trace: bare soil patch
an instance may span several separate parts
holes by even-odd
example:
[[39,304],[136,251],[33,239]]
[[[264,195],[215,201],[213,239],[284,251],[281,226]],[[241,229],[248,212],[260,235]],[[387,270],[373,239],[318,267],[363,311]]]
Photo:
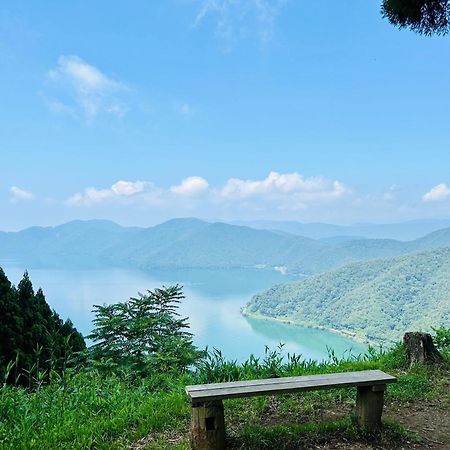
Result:
[[422,441],[421,448],[425,449],[442,450],[450,450],[450,406],[438,400],[429,401],[425,400],[416,403],[404,404],[406,403],[398,404],[393,403],[387,406],[384,417],[398,423],[408,430],[418,434]]

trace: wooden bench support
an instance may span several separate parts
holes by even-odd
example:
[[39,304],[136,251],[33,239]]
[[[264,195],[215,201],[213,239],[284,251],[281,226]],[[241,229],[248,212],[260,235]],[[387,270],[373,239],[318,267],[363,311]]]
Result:
[[357,387],[356,410],[356,416],[358,425],[368,429],[369,431],[373,431],[381,427],[381,421],[384,399],[384,392],[386,388],[386,385],[375,385],[373,386],[361,386]]
[[225,432],[224,411],[223,402],[219,400],[201,403],[192,404],[191,414],[191,448],[194,450],[226,450]]
[[187,386],[186,391],[190,401],[192,414],[191,431],[191,449],[196,450],[226,450],[226,445],[223,402],[224,399],[240,398],[267,395],[285,394],[322,389],[357,387],[356,414],[358,425],[372,431],[380,427],[384,393],[387,384],[395,382],[396,378],[379,370],[367,370],[354,372],[263,379]]

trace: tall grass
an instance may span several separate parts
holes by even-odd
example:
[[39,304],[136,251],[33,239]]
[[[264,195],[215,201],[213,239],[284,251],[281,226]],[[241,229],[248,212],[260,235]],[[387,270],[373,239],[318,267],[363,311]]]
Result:
[[406,366],[406,356],[403,348],[400,344],[389,351],[368,347],[367,353],[353,354],[349,351],[339,358],[332,349],[328,349],[328,359],[321,361],[302,359],[300,355],[290,354],[285,355],[282,343],[275,350],[265,347],[265,356],[261,359],[252,355],[241,364],[236,360],[227,360],[220,350],[215,349],[207,354],[206,358],[197,364],[197,369],[194,376],[197,383],[222,382],[286,376],[298,376],[310,374],[327,373],[393,367],[401,367]]
[[[125,371],[119,374],[83,369],[67,371],[61,376],[54,376],[48,384],[37,385],[35,390],[5,385],[0,388],[0,448],[5,450],[58,449],[113,449],[126,448],[129,444],[149,434],[155,438],[147,448],[187,448],[187,434],[190,411],[184,388],[190,384],[309,374],[359,370],[379,368],[399,374],[399,382],[388,390],[391,399],[408,400],[433,395],[432,369],[417,369],[405,374],[406,361],[404,351],[400,345],[388,351],[369,349],[366,354],[358,355],[349,354],[339,359],[331,350],[329,360],[322,362],[303,359],[294,355],[284,355],[282,347],[272,350],[267,348],[264,358],[251,357],[243,363],[226,360],[220,351],[214,350],[193,370],[183,375],[154,373],[143,379]],[[327,402],[353,401],[354,394],[351,390],[314,391],[300,397],[280,398],[286,409],[300,414]],[[252,409],[257,417],[267,406],[265,398],[258,398],[251,400],[234,400],[227,403],[228,417],[236,423],[245,423]],[[175,440],[166,436],[168,432],[179,436]]]
[[164,389],[155,390],[155,380],[144,380],[139,384],[132,385],[122,378],[112,375],[105,377],[96,372],[90,373],[81,372],[73,375],[68,375],[30,393],[25,388],[4,386],[0,391],[0,449],[16,449],[93,448],[121,448],[120,441],[128,437],[132,438],[149,432],[162,430],[168,427],[176,429],[183,425],[187,419],[188,409],[183,390],[184,379],[167,379]]

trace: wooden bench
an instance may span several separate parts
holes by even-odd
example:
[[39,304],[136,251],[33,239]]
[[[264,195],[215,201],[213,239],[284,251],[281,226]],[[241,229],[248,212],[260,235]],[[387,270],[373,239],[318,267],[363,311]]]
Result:
[[191,403],[191,448],[195,450],[222,450],[226,448],[223,400],[237,398],[266,395],[285,394],[311,390],[353,387],[357,387],[356,406],[357,424],[372,430],[380,427],[383,405],[384,393],[387,384],[395,382],[396,378],[379,370],[365,370],[367,371],[350,372],[308,376],[276,378],[256,380],[186,386],[186,392]]

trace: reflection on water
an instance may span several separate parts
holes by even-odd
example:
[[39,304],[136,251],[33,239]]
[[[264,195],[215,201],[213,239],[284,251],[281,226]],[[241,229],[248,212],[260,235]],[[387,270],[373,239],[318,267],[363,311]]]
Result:
[[[70,317],[78,329],[85,335],[91,331],[92,311],[93,305],[123,301],[138,293],[164,285],[168,286],[178,283],[183,285],[186,297],[180,308],[183,315],[188,316],[195,343],[199,346],[220,349],[227,358],[244,360],[252,353],[257,356],[262,356],[266,345],[273,349],[280,343],[284,343],[286,351],[291,353],[302,354],[304,358],[321,360],[327,357],[327,346],[333,348],[339,356],[352,347],[354,353],[363,352],[366,348],[343,337],[323,331],[274,322],[244,318],[240,313],[240,309],[251,297],[254,293],[278,283],[288,282],[290,278],[276,272],[257,270],[156,270],[149,272],[111,268],[96,270],[64,270],[28,268],[34,288],[43,287],[48,302],[63,318]],[[19,281],[25,269],[22,264],[2,264],[8,277],[14,284]]]

